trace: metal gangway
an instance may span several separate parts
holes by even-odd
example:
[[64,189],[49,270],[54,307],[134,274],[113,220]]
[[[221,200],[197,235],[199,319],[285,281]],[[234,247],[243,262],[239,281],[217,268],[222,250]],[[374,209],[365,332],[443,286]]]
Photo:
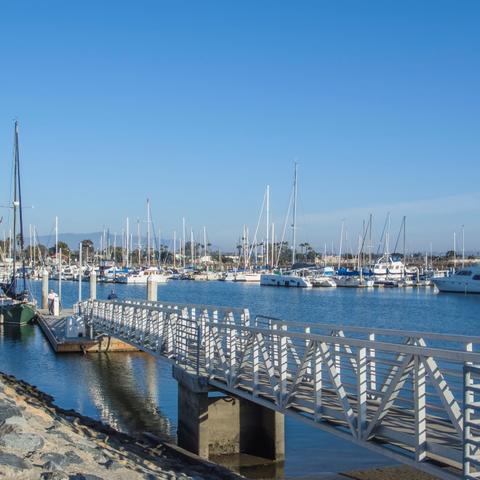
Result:
[[264,316],[251,317],[247,309],[133,300],[123,301],[88,300],[75,306],[76,312],[83,316],[96,333],[113,336],[180,367],[186,372],[203,378],[214,388],[249,400],[356,443],[379,453],[446,479],[457,478],[474,479],[480,477],[480,366],[480,337],[370,328],[309,322],[291,322]]

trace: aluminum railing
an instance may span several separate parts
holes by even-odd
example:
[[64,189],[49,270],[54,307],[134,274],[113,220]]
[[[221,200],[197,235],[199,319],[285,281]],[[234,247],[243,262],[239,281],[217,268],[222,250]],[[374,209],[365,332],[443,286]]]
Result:
[[210,385],[291,416],[443,478],[480,478],[480,400],[480,370],[473,364],[480,364],[480,338],[476,337],[310,323],[288,322],[262,315],[251,320],[248,310],[194,305],[180,305],[162,302],[121,301],[86,301],[76,307],[98,331],[120,338],[144,351],[164,358],[193,374],[207,377]]

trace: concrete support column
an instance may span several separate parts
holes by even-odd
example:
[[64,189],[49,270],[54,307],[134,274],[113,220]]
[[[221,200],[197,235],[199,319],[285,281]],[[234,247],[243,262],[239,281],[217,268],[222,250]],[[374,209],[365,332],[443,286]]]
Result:
[[178,427],[177,431],[178,445],[183,448],[204,458],[209,459],[208,408],[208,392],[193,391],[181,384],[178,384]]
[[178,367],[174,367],[173,376],[178,380],[178,427],[177,434],[179,446],[207,459],[220,455],[230,455],[243,453],[276,461],[284,461],[285,454],[284,431],[284,415],[244,399],[234,397],[218,391],[209,393],[208,383],[206,377],[198,377],[186,373]]
[[45,268],[42,272],[42,309],[48,309],[48,305],[49,281],[49,274],[48,272]]
[[149,275],[147,279],[147,300],[150,301],[157,301],[157,283],[155,279],[150,275]]
[[96,298],[96,274],[95,270],[92,270],[90,274],[90,299],[95,300]]

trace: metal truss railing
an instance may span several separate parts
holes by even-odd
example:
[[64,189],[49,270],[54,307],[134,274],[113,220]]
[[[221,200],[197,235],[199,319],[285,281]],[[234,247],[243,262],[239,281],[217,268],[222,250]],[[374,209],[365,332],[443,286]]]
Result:
[[373,329],[305,322],[289,322],[259,315],[252,320],[247,309],[139,301],[104,301],[90,300],[76,306],[77,311],[85,316],[95,330],[117,337],[147,352],[168,360],[192,374],[207,377],[210,385],[291,416],[443,478],[457,478],[463,474],[467,478],[480,478],[480,455],[477,450],[480,445],[480,404],[475,395],[480,398],[480,370],[473,364],[480,364],[480,338],[476,337],[386,329]]

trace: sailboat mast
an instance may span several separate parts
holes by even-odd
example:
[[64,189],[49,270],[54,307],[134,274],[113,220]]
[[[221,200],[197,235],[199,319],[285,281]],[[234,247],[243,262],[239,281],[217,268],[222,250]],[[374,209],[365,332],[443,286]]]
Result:
[[193,268],[195,261],[194,242],[194,235],[193,230],[191,227],[190,238],[191,238],[190,243],[190,260]]
[[137,220],[137,239],[138,245],[137,243],[138,251],[138,264],[140,268],[141,262],[141,249],[140,230],[140,223],[138,217]]
[[454,230],[453,237],[453,257],[454,269],[454,273],[456,270],[456,233]]
[[390,234],[391,220],[390,213],[388,213],[388,228],[386,232],[385,241],[385,255],[389,255],[390,253],[389,248]]
[[20,232],[20,252],[22,263],[22,269],[23,289],[24,293],[27,290],[26,283],[25,260],[24,251],[24,242],[23,219],[22,203],[21,190],[19,154],[18,129],[18,122],[16,122],[16,156],[17,170],[18,192],[18,206],[19,210]]
[[82,254],[83,244],[81,241],[79,244],[79,265],[78,284],[79,282],[78,289],[78,302],[82,302],[82,265],[83,261]]
[[32,263],[32,226],[33,225],[29,224],[29,258],[30,266]]
[[150,246],[151,242],[150,237],[150,203],[148,197],[147,199],[147,266],[149,267],[151,266],[150,255]]
[[55,219],[55,260],[58,261],[58,216],[56,216]]
[[364,251],[364,247],[367,229],[366,230],[366,225],[365,220],[363,220],[362,229],[362,237],[361,244],[359,252],[358,265],[360,271],[364,263],[364,258],[365,256]]
[[33,267],[35,270],[36,260],[36,228],[34,224],[33,229],[33,236],[32,240],[33,244]]
[[14,142],[14,171],[13,214],[13,267],[11,287],[12,293],[14,296],[16,293],[16,251],[17,241],[16,237],[17,209],[18,205],[19,207],[17,188],[18,162],[18,123],[19,122],[15,121]]
[[340,270],[341,264],[342,250],[343,242],[344,224],[344,220],[342,220],[341,227],[341,231],[339,248],[338,263],[338,270]]
[[249,248],[249,229],[246,225],[245,236],[245,270],[250,267]]
[[271,249],[271,254],[272,260],[271,262],[272,266],[276,265],[276,261],[275,242],[275,226],[274,222],[272,222],[271,227],[271,240],[272,244]]
[[173,267],[176,268],[176,231],[174,231],[173,234]]
[[204,243],[204,257],[205,257],[204,261],[206,261],[207,253],[207,239],[206,228],[204,225],[203,229]]
[[268,184],[266,187],[266,253],[266,260],[265,265],[268,266],[269,264],[269,243],[270,213],[270,188]]
[[370,214],[369,221],[369,266],[371,266],[372,262],[372,214]]
[[185,217],[183,217],[182,220],[182,251],[183,267],[185,270],[186,262],[186,228]]
[[404,216],[403,219],[403,265],[404,263],[403,270],[403,276],[405,276],[406,272],[406,216]]
[[297,162],[294,162],[294,173],[293,196],[293,212],[292,235],[292,265],[294,265],[296,260],[296,225],[297,203]]
[[[157,249],[158,253],[157,261],[157,265],[160,269],[162,248],[161,237],[161,230],[159,226],[158,231],[158,243],[154,237],[154,244],[152,248],[153,250],[152,254],[155,260],[155,249]],[[165,264],[168,258],[168,246],[164,246],[167,247],[164,252],[166,253],[164,262]]]
[[129,260],[130,240],[129,223],[129,219],[127,216],[126,221],[126,267],[129,268]]

